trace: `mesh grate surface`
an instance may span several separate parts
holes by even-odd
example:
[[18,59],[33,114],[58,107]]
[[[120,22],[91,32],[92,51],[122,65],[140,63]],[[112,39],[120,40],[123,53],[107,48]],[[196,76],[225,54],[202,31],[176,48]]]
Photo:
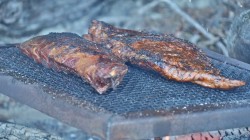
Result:
[[[227,77],[243,80],[247,82],[247,85],[233,90],[226,91],[206,88],[190,83],[181,83],[165,79],[153,72],[146,71],[133,66],[129,66],[129,72],[124,78],[123,82],[115,90],[111,91],[104,95],[99,95],[86,83],[78,77],[73,75],[56,72],[50,69],[45,68],[22,54],[17,48],[7,48],[5,49],[0,49],[0,70],[8,74],[21,76],[25,81],[31,79],[42,85],[55,88],[55,90],[64,92],[80,100],[87,101],[93,104],[94,106],[102,108],[113,113],[123,114],[129,112],[136,112],[148,110],[158,110],[167,109],[180,106],[213,104],[228,103],[236,103],[250,99],[250,87],[248,83],[250,82],[250,72],[246,70],[215,60],[213,60],[214,66],[221,70],[223,75]],[[60,92],[56,93],[60,95]]]

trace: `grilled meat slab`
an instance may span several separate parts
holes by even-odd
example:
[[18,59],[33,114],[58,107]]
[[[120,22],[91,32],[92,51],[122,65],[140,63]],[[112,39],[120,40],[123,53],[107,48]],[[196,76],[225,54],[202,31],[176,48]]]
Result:
[[198,48],[194,45],[185,40],[179,39],[171,35],[161,34],[155,34],[144,32],[140,32],[136,31],[117,28],[113,26],[103,22],[94,20],[90,26],[88,34],[83,36],[86,39],[98,43],[106,43],[105,47],[111,50],[114,55],[120,58],[124,61],[149,69],[153,70],[159,73],[166,78],[171,79],[182,82],[191,82],[207,87],[212,88],[225,89],[229,89],[245,85],[245,82],[237,80],[232,80],[221,76],[219,70],[213,67],[208,57]]
[[74,73],[78,75],[83,79],[90,83],[100,94],[104,92],[111,87],[116,87],[120,83],[124,76],[127,72],[127,67],[122,61],[115,57],[110,55],[110,51],[103,47],[94,43],[90,42],[75,34],[71,33],[49,33],[51,34],[35,37],[23,43],[18,46],[24,54],[34,59],[35,61],[55,70],[60,71]]

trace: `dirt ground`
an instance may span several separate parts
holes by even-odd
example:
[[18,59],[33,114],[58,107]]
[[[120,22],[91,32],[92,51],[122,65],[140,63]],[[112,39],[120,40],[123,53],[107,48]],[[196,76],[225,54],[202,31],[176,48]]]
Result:
[[[65,0],[57,1],[43,0],[45,1],[33,0],[0,0],[0,44],[13,43],[21,42],[37,35],[46,34],[50,32],[73,32],[81,35],[87,33],[87,29],[92,19],[102,20],[116,26],[131,29],[172,34],[180,38],[187,39],[201,48],[208,48],[224,55],[235,56],[228,47],[228,41],[230,34],[230,28],[235,19],[241,12],[250,8],[250,4],[249,0],[219,0],[215,1],[203,0],[181,0],[177,1],[165,0],[115,0],[95,0],[91,1],[85,0],[79,0],[69,1]],[[67,139],[94,139],[77,129],[67,125],[27,106],[19,103],[3,95],[0,95],[0,116],[1,122],[9,122],[29,127]],[[177,9],[180,8],[181,12]]]
[[[87,33],[87,29],[92,19],[96,19],[104,21],[119,27],[138,30],[142,30],[172,34],[178,37],[189,40],[194,43],[199,47],[204,48],[206,47],[218,52],[222,53],[221,47],[216,47],[216,42],[221,42],[227,48],[227,37],[229,33],[230,27],[235,18],[243,11],[250,8],[249,0],[220,0],[216,1],[196,0],[181,0],[173,2],[171,0],[170,2],[177,5],[185,15],[180,15],[176,9],[169,4],[169,0],[158,0],[154,1],[150,0],[130,0],[126,1],[120,0],[115,1],[113,0],[97,0],[87,1],[75,0],[71,2],[64,0],[57,2],[52,2],[48,0],[41,1],[35,0],[24,0],[20,1],[16,0],[0,0],[0,43],[16,43],[21,42],[33,36],[44,34],[51,32],[72,32],[80,34]],[[186,20],[187,16],[188,15],[194,20],[191,22]],[[197,27],[196,24],[200,24],[201,28]]]

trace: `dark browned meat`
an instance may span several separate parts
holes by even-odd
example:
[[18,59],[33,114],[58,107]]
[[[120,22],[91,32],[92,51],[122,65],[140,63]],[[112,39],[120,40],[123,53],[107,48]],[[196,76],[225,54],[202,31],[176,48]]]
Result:
[[176,38],[170,35],[162,34],[153,34],[145,32],[139,32],[130,30],[120,29],[106,23],[98,21],[93,21],[91,26],[87,35],[84,35],[85,39],[99,43],[104,42],[108,45],[103,45],[111,50],[113,54],[122,59],[145,68],[153,70],[160,73],[162,75],[167,78],[182,82],[192,82],[210,88],[229,89],[245,85],[245,82],[237,80],[231,80],[219,75],[219,70],[215,69],[212,65],[210,61],[204,53],[194,45],[184,40]]
[[18,46],[24,53],[35,60],[36,62],[41,63],[47,67],[55,69],[59,71],[75,73],[88,82],[101,94],[111,87],[116,87],[120,83],[124,76],[127,72],[127,67],[122,61],[117,58],[110,55],[110,51],[103,47],[94,43],[92,43],[75,34],[71,33],[50,33],[50,34],[42,36],[35,37],[23,43]]

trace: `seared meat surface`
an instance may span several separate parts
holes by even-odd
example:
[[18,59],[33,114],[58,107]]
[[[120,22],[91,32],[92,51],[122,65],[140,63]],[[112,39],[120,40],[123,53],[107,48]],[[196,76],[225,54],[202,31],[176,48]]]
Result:
[[90,27],[87,35],[83,35],[85,39],[98,43],[102,43],[107,44],[103,46],[111,50],[114,55],[120,58],[124,61],[149,69],[153,70],[159,73],[166,78],[171,79],[182,82],[192,82],[210,88],[229,89],[245,85],[245,82],[237,80],[232,80],[221,76],[219,70],[213,67],[208,57],[198,48],[194,45],[185,40],[179,39],[173,36],[164,34],[155,34],[144,32],[140,32],[136,31],[117,28],[113,26],[103,22],[94,20]]
[[23,43],[18,46],[24,54],[32,58],[37,62],[42,64],[48,67],[48,68],[52,68],[58,71],[69,72],[74,73],[78,75],[83,79],[90,83],[100,94],[104,92],[111,87],[116,87],[120,83],[124,76],[127,72],[127,67],[121,60],[114,56],[110,55],[110,51],[104,47],[88,41],[77,35],[72,33],[49,33],[51,34],[35,37]]

